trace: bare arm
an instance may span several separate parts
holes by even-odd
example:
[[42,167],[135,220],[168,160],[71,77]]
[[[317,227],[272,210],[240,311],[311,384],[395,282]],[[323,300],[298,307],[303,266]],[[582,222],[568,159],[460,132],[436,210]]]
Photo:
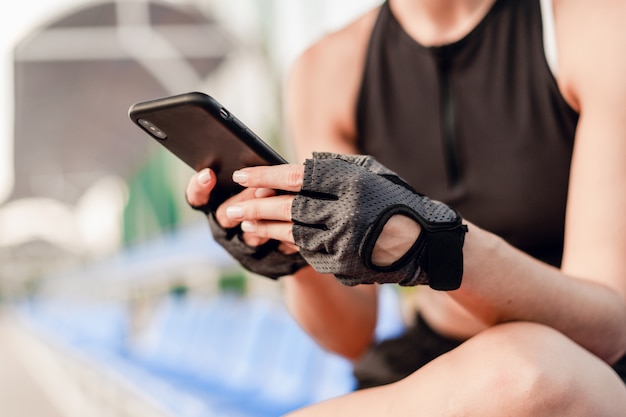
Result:
[[[294,65],[286,90],[286,116],[290,135],[298,160],[304,160],[314,151],[327,151],[348,154],[357,153],[355,142],[354,109],[369,31],[375,17],[375,13],[370,13],[340,32],[329,35],[304,53]],[[305,268],[295,275],[284,279],[286,302],[292,314],[307,332],[313,336],[321,346],[350,358],[358,358],[371,343],[376,321],[376,288],[372,286],[346,287],[337,282],[333,276],[317,274],[312,268]]]
[[[552,326],[606,360],[617,360],[626,350],[626,222],[626,99],[626,85],[623,80],[626,73],[626,57],[618,52],[626,46],[626,35],[622,23],[626,17],[626,3],[605,1],[592,7],[581,1],[556,1],[555,6],[559,45],[559,83],[565,97],[580,113],[570,177],[563,264],[560,271],[539,263],[503,245],[497,245],[489,279],[485,279],[484,271],[490,269],[480,265],[480,257],[467,256],[474,261],[468,266],[464,289],[455,297],[480,311],[478,304],[493,305],[491,321],[519,320],[537,321]],[[485,302],[484,293],[497,295]],[[480,240],[482,235],[474,233],[470,240]],[[504,273],[507,280],[497,277]],[[504,281],[508,288],[502,288]]]

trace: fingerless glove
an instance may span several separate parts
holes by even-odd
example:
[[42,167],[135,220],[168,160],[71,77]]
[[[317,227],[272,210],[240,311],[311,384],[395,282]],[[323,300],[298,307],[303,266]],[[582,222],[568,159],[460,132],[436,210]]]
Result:
[[[459,288],[463,272],[463,254],[462,249],[467,228],[457,212],[443,203],[432,200],[416,192],[396,174],[369,156],[358,156],[317,153],[312,158],[306,161],[302,191],[296,195],[292,205],[293,231],[294,239],[304,259],[319,272],[333,274],[345,285],[381,283],[397,283],[404,286],[427,284],[438,290],[453,290]],[[402,257],[389,266],[375,266],[371,259],[375,244],[386,222],[396,214],[405,215],[419,223],[422,230],[412,246]]]

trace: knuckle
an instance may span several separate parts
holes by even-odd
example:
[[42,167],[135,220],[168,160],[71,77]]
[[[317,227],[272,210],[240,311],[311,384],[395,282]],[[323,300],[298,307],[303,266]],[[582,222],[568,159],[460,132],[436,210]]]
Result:
[[290,255],[297,252],[297,248],[293,245],[289,243],[282,242],[279,246],[279,251],[284,254],[289,255]]
[[257,220],[255,219],[261,219],[262,215],[261,210],[259,206],[255,204],[253,204],[247,209],[246,210],[246,214],[245,218]]
[[227,228],[232,227],[229,223],[229,219],[228,219],[223,211],[221,212],[218,210],[215,214],[215,218],[218,224],[222,227]]
[[289,165],[287,170],[287,174],[286,178],[288,187],[298,187],[302,184],[303,176],[303,171],[299,165]]
[[193,205],[196,206],[200,206],[205,204],[208,203],[209,198],[208,197],[198,193],[195,193],[190,196],[188,201]]
[[281,205],[281,219],[287,220],[291,220],[291,212],[292,206],[291,199],[284,199]]
[[255,222],[255,227],[254,234],[261,237],[267,237],[267,232],[268,232],[266,224],[262,221],[257,221],[259,222]]
[[226,228],[231,228],[236,226],[239,222],[229,218],[226,213],[226,209],[225,205],[220,205],[222,206],[219,206],[215,213],[215,218],[217,222],[221,227]]
[[245,243],[250,246],[258,246],[262,244],[262,238],[258,236],[251,234],[247,233],[243,233],[242,237]]

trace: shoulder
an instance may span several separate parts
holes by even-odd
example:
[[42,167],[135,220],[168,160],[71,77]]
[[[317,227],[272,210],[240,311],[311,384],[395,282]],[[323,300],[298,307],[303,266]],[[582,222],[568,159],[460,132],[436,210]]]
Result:
[[626,31],[622,23],[626,20],[626,0],[597,0],[592,3],[582,0],[554,0],[559,58],[558,81],[564,95],[580,115],[572,159],[566,221],[565,246],[562,269],[573,276],[591,278],[617,290],[626,298],[626,218],[622,215],[626,210],[626,141],[623,136],[626,131],[626,84],[623,79],[626,72]]
[[[287,82],[286,93],[288,119],[302,132],[306,130],[310,136],[316,133],[318,138],[323,137],[336,138],[341,137],[350,143],[355,134],[354,108],[359,90],[365,58],[371,32],[376,20],[379,7],[368,12],[346,26],[334,32],[327,34],[305,50],[292,65]],[[295,141],[302,135],[295,135]]]
[[559,56],[559,73],[557,77],[563,93],[576,110],[581,111],[586,101],[600,94],[615,94],[626,93],[626,89],[622,89],[619,85],[625,85],[622,80],[626,71],[626,56],[623,52],[626,47],[626,30],[624,24],[626,20],[626,0],[598,0],[591,3],[583,0],[553,0]]
[[371,32],[380,8],[376,8],[361,16],[356,20],[336,31],[327,34],[305,50],[295,62],[292,71],[292,76],[299,74],[316,74],[316,78],[323,76],[331,76],[336,73],[336,69],[351,70],[359,70],[362,64]]

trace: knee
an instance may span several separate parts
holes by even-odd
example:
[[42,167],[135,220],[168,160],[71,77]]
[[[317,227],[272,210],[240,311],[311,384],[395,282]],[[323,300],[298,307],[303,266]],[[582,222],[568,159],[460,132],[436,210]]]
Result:
[[475,371],[474,386],[477,392],[483,392],[487,397],[486,406],[499,410],[509,410],[510,415],[535,417],[542,416],[567,415],[567,411],[574,403],[580,391],[577,380],[573,378],[567,368],[574,366],[567,352],[573,343],[553,329],[532,323],[511,323],[490,329],[468,342],[466,348],[473,351],[476,358],[483,358],[479,361],[484,363]]

